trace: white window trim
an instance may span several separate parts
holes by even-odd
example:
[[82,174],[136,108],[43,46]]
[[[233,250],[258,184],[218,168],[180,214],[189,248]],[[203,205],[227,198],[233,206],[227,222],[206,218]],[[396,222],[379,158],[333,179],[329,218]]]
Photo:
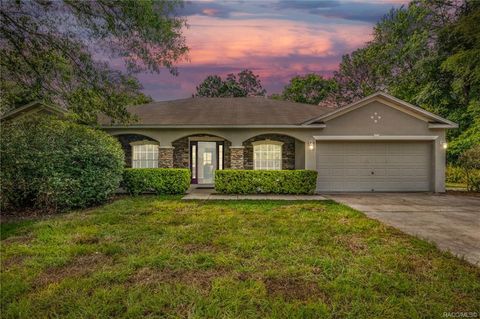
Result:
[[132,142],[129,144],[130,146],[145,145],[158,145],[160,144],[156,141],[146,140],[141,140],[143,141],[138,141]]
[[[136,146],[149,145],[153,145],[158,147],[158,149],[160,148],[159,143],[155,141],[147,140],[141,140],[143,141],[138,141],[132,142],[130,143],[132,155],[131,158],[131,167],[134,168],[138,168],[140,167],[135,167],[134,162],[134,155],[135,151],[134,147]],[[149,160],[143,160],[146,161],[152,161],[157,164],[153,167],[156,168],[158,167],[159,153],[157,149],[157,159]]]
[[266,139],[267,140],[263,140],[252,142],[251,144],[254,146],[261,145],[265,144],[278,145],[283,147],[284,142],[277,141]]
[[[260,170],[265,168],[258,168],[256,167],[255,148],[256,146],[265,145],[273,145],[280,146],[280,166],[278,170],[281,170],[282,168],[282,163],[283,145],[284,143],[283,142],[266,139],[267,140],[256,141],[251,143],[253,147],[253,169],[256,170]],[[276,169],[271,169],[274,170]]]

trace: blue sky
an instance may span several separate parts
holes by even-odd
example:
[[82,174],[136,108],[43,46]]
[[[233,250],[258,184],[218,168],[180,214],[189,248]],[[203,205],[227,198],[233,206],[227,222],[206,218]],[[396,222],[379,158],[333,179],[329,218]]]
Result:
[[186,1],[179,14],[185,15],[189,26],[184,32],[190,52],[187,60],[178,64],[179,76],[175,77],[164,71],[160,74],[139,74],[138,78],[144,87],[144,91],[156,100],[167,100],[188,97],[195,91],[195,86],[203,80],[207,75],[216,74],[223,76],[229,73],[236,73],[247,67],[260,75],[262,83],[269,94],[280,92],[292,76],[315,72],[328,77],[337,69],[342,55],[365,45],[371,38],[374,24],[393,7],[398,7],[409,2],[405,0],[361,0],[287,1]]

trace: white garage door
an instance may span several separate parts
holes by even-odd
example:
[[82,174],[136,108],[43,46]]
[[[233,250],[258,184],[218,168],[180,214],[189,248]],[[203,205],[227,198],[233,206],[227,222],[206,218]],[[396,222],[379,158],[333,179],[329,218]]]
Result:
[[370,142],[353,142],[345,141],[317,142],[317,162],[318,176],[317,189],[324,192],[349,191],[369,192],[374,191],[431,191],[432,185],[431,166],[432,142]]

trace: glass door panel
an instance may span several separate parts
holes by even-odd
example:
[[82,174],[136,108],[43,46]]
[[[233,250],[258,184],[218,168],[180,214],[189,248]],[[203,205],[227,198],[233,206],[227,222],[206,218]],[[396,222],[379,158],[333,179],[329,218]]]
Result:
[[214,184],[214,172],[217,167],[217,142],[198,142],[197,157],[197,179],[199,184]]

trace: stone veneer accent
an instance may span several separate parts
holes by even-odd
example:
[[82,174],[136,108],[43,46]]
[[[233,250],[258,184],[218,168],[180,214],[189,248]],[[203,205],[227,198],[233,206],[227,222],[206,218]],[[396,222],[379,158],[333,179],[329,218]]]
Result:
[[244,169],[244,147],[243,147],[233,146],[235,147],[230,147],[230,160],[231,168],[234,169]]
[[132,164],[132,148],[130,144],[130,143],[140,141],[147,141],[145,140],[151,141],[158,142],[153,139],[146,136],[141,135],[137,134],[124,134],[120,135],[114,136],[120,143],[125,154],[125,167],[130,168],[131,168]]
[[[189,138],[214,137],[213,135],[208,135],[202,134],[204,135],[194,135],[185,137],[172,142],[172,146],[174,147],[173,154],[173,168],[189,168],[190,159]],[[230,168],[230,151],[229,147],[231,144],[231,142],[224,140],[224,168]]]
[[253,147],[252,142],[260,141],[265,140],[269,140],[283,142],[282,149],[282,169],[292,170],[295,169],[295,138],[289,136],[277,134],[266,134],[262,135],[259,135],[242,142],[245,147],[244,152],[244,169],[248,169],[250,170],[254,168],[253,159]]
[[159,160],[158,167],[161,168],[173,168],[173,167],[174,159],[173,161],[174,148],[172,147],[161,147],[160,145],[159,150]]
[[173,152],[173,167],[176,168],[189,168],[189,155],[190,157],[189,142],[188,137],[185,137],[172,142],[172,146],[174,147]]

